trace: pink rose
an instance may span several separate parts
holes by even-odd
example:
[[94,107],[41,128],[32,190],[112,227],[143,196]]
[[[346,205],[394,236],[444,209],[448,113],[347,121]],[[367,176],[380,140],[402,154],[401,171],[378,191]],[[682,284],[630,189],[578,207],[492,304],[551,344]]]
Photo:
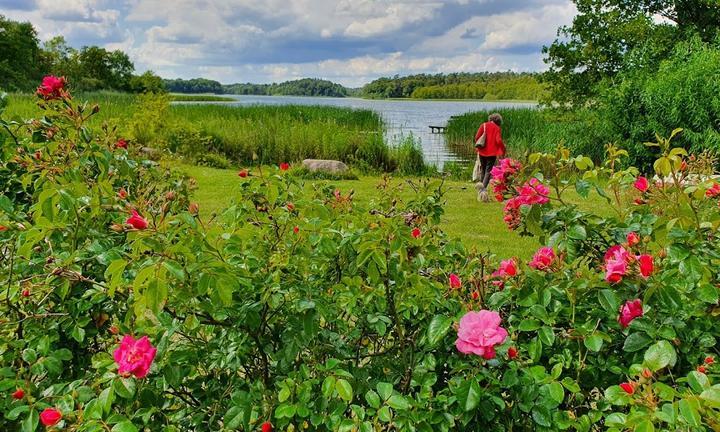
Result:
[[65,95],[64,88],[66,84],[66,81],[64,77],[60,77],[49,75],[44,77],[41,84],[37,89],[36,94],[41,97],[45,100],[52,100],[61,98]]
[[532,178],[521,187],[518,192],[520,200],[522,205],[526,205],[545,204],[549,202],[549,198],[548,197],[550,192],[548,187],[544,185],[536,178]]
[[454,273],[449,275],[449,284],[451,288],[455,289],[459,289],[461,286],[461,281],[459,277],[455,274]]
[[637,233],[633,232],[629,232],[627,236],[627,241],[628,245],[632,247],[640,243],[640,238]]
[[634,187],[641,192],[644,193],[649,189],[649,182],[646,177],[640,176],[639,176],[634,183]]
[[126,221],[126,223],[132,226],[136,229],[141,230],[147,228],[148,224],[147,220],[142,217],[136,210],[133,210],[131,216]]
[[643,308],[642,303],[640,299],[636,299],[632,301],[628,301],[623,305],[621,306],[620,311],[618,318],[618,321],[622,328],[627,328],[630,324],[635,318],[643,316]]
[[646,254],[644,254],[637,257],[638,262],[641,276],[646,279],[653,273],[654,269],[654,265],[653,256]]
[[511,259],[502,261],[497,271],[492,274],[493,277],[499,277],[504,278],[513,277],[517,275],[517,265],[515,259]]
[[507,331],[500,326],[501,318],[497,312],[485,310],[478,311],[480,312],[471,311],[467,313],[461,318],[458,331],[458,337],[455,344],[459,352],[466,354],[474,354],[490,360],[495,357],[495,346],[503,343],[506,339],[508,335]]
[[610,248],[605,255],[604,259],[605,261],[606,281],[614,284],[619,283],[626,274],[628,265],[634,258],[625,248],[620,245],[617,245]]
[[42,424],[47,427],[53,426],[60,422],[62,418],[62,414],[57,409],[51,408],[47,408],[40,413],[39,418]]
[[716,183],[713,183],[712,187],[707,190],[705,194],[707,198],[712,198],[717,197],[720,193],[720,184]]
[[528,265],[532,268],[543,271],[549,271],[552,265],[556,258],[556,256],[552,247],[542,247],[536,252],[531,261]]
[[148,373],[157,351],[152,345],[146,335],[136,341],[131,335],[125,335],[122,340],[119,348],[114,351],[113,356],[118,366],[118,373],[122,376],[128,376],[133,375],[137,378],[144,378]]

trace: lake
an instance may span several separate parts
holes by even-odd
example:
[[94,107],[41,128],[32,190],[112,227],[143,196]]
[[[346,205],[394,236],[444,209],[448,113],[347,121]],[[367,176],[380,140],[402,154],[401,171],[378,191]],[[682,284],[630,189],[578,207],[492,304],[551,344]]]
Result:
[[324,105],[372,110],[380,114],[386,123],[386,138],[392,145],[411,133],[420,140],[426,161],[442,169],[444,162],[460,160],[458,155],[451,152],[446,145],[444,134],[431,134],[428,126],[445,126],[451,117],[469,112],[505,108],[535,107],[536,103],[510,102],[463,101],[394,100],[376,100],[356,98],[338,98],[282,96],[222,95],[234,98],[237,102],[219,102],[220,104],[241,105]]

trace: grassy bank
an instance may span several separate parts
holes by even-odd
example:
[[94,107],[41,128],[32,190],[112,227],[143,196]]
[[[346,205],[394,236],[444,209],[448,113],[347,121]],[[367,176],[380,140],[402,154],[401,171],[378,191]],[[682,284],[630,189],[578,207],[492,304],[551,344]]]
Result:
[[[606,140],[595,126],[598,120],[593,112],[581,111],[560,113],[549,110],[523,108],[515,109],[503,109],[498,111],[503,117],[502,133],[510,155],[519,157],[528,152],[549,151],[561,144],[571,149],[574,154],[583,154],[599,161],[602,157]],[[481,123],[486,121],[490,112],[483,111],[469,113],[451,118],[447,125],[446,134],[449,146],[458,154],[468,157],[474,156],[473,143],[474,135]]]
[[[371,110],[324,106],[232,106],[213,104],[170,104],[171,96],[136,95],[115,93],[90,93],[77,95],[74,100],[100,104],[101,110],[92,121],[96,126],[105,121],[117,126],[120,134],[139,146],[147,146],[162,149],[182,156],[195,163],[223,168],[240,164],[293,162],[307,158],[336,159],[351,164],[363,172],[382,171],[389,172],[398,171],[404,174],[421,174],[426,171],[421,151],[415,143],[409,141],[396,148],[388,146],[384,139],[384,125],[379,115]],[[36,105],[36,97],[29,95],[13,95],[6,117],[34,118],[43,115]]]

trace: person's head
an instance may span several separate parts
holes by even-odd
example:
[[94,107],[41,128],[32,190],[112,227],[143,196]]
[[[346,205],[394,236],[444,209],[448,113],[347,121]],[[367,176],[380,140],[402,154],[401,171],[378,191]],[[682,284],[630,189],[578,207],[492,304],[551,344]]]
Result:
[[488,120],[498,125],[499,126],[501,125],[503,120],[501,115],[498,113],[492,113],[494,114],[490,114]]

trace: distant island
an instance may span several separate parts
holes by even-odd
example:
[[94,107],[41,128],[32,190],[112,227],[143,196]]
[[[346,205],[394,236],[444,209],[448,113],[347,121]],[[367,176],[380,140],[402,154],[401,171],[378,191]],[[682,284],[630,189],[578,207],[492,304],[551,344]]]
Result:
[[425,74],[405,76],[384,77],[377,79],[360,88],[354,89],[326,80],[309,78],[269,84],[240,83],[225,85],[217,81],[204,78],[185,79],[165,79],[164,85],[168,92],[194,94],[203,93],[244,95],[262,95],[346,97],[350,96],[370,98],[455,99],[513,100],[538,100],[545,95],[546,89],[539,79],[539,75],[534,73],[498,72],[492,73],[484,72],[480,73]]

